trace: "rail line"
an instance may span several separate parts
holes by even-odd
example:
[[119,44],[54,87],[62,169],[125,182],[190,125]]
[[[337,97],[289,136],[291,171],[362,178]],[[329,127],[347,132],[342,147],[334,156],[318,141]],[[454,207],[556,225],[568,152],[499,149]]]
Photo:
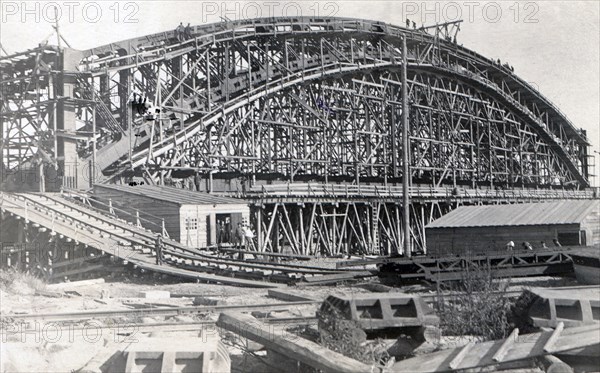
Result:
[[311,301],[301,301],[248,305],[225,305],[203,306],[165,307],[151,307],[134,309],[116,310],[88,311],[61,313],[18,314],[4,314],[0,319],[1,321],[18,320],[70,321],[81,320],[102,319],[120,317],[165,316],[163,317],[194,314],[208,312],[233,311],[243,311],[248,312],[257,310],[270,311],[282,311],[289,310],[294,307],[315,305],[323,302],[319,300],[313,300]]

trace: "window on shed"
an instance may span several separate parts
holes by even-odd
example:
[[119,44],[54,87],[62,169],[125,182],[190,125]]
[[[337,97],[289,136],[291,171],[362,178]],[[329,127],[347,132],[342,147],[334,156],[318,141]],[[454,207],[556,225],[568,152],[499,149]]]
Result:
[[186,230],[196,230],[198,227],[198,219],[196,218],[186,218]]

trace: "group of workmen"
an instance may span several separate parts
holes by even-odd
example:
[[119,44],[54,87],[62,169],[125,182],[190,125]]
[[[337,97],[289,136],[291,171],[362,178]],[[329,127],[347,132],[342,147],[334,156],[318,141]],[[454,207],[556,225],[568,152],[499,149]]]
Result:
[[[255,233],[247,224],[238,223],[236,228],[233,232],[233,241],[236,249],[240,250],[239,259],[243,259],[244,257],[242,250],[246,249],[250,251],[254,251],[254,241]],[[164,246],[162,234],[157,234],[155,242],[156,265],[162,265],[164,260],[164,256],[163,252]],[[218,245],[229,241],[228,231],[227,233],[226,225],[221,221],[218,226],[217,237]]]
[[147,101],[146,97],[142,98],[142,97],[141,93],[138,98],[137,93],[133,93],[132,108],[133,112],[139,114],[139,115],[143,115],[150,109],[151,105],[151,103]]
[[187,26],[184,26],[182,22],[181,22],[179,26],[175,29],[175,34],[177,41],[181,42],[182,41],[188,40],[192,38],[192,28],[189,22]]
[[[530,242],[524,241],[521,246],[523,250],[527,250],[531,251],[535,250],[534,249]],[[513,241],[509,241],[506,245],[507,252],[508,251],[514,251],[515,247],[515,243]],[[553,239],[553,243],[555,247],[561,247],[561,245],[557,238]],[[540,244],[540,248],[543,249],[548,249],[548,246],[547,246],[545,241],[541,241]]]
[[[236,249],[242,249],[247,247],[251,250],[255,249],[253,240],[255,235],[251,228],[247,224],[238,223],[237,226],[233,232],[229,232],[228,227],[223,221],[220,221],[218,225],[217,234],[217,241],[218,245],[232,241],[235,245]],[[230,233],[233,233],[233,240],[230,239],[231,237]]]

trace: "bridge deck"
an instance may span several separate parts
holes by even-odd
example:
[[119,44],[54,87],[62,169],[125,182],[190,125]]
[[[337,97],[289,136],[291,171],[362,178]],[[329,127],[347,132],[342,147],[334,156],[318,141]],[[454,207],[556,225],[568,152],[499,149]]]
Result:
[[[287,198],[302,201],[332,199],[332,200],[369,199],[398,202],[402,195],[402,186],[336,184],[298,183],[285,183],[287,184],[262,185],[251,188],[243,197],[259,200],[264,203],[273,202],[280,202]],[[409,188],[411,198],[415,201],[448,200],[474,201],[483,200],[511,201],[513,202],[539,200],[564,199],[590,199],[597,198],[598,194],[595,189],[577,190],[527,189],[494,189],[488,188],[480,189],[422,186],[413,186]]]

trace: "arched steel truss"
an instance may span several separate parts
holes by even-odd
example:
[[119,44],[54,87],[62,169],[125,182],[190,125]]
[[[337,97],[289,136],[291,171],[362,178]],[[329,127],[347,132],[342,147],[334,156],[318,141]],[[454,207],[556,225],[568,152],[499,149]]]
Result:
[[[437,188],[445,186],[472,188],[551,188],[557,185],[585,188],[589,185],[588,143],[585,132],[574,127],[547,99],[507,68],[459,45],[421,31],[371,21],[337,18],[277,18],[228,22],[194,27],[191,39],[177,42],[173,32],[151,35],[79,52],[46,46],[16,55],[0,58],[3,127],[2,160],[4,171],[35,164],[50,164],[62,170],[62,185],[85,188],[91,183],[142,176],[150,182],[195,182],[195,188],[213,190],[213,179],[236,179],[247,196],[265,183],[304,182],[393,185],[402,181],[401,80],[403,37],[407,45],[407,60],[411,182],[415,185]],[[162,110],[151,122],[131,111],[133,93],[141,94]]]

